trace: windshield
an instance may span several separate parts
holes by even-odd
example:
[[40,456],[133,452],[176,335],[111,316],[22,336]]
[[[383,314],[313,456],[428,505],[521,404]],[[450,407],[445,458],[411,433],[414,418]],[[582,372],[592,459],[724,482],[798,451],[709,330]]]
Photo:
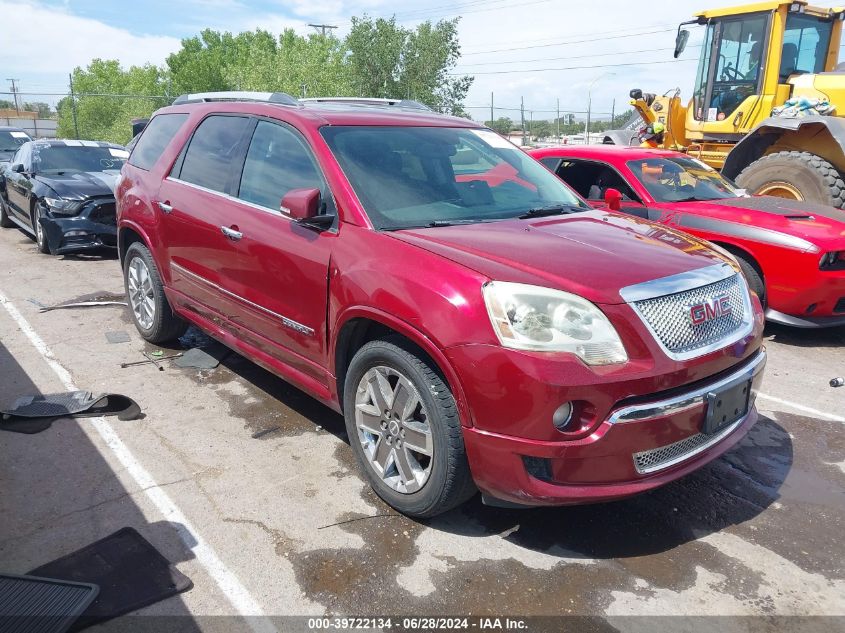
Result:
[[679,157],[670,159],[664,158],[645,158],[627,161],[627,165],[657,202],[674,202],[692,200],[710,200],[741,197],[743,193],[736,185],[705,164],[695,159]]
[[92,172],[110,170],[120,170],[128,156],[128,152],[122,148],[78,145],[59,145],[35,143],[33,147],[33,170],[39,173],[48,172],[81,171]]
[[22,144],[31,140],[24,132],[16,131],[0,131],[0,151],[16,151]]
[[530,210],[558,207],[590,208],[557,178],[537,162],[494,132],[484,129],[425,127],[395,127],[327,126],[320,130],[376,228],[388,230],[453,223],[470,223],[515,218]]

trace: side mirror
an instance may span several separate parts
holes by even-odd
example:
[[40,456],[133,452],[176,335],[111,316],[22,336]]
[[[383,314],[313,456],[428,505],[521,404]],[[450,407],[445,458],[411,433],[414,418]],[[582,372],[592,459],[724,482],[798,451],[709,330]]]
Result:
[[16,173],[24,173],[24,165],[20,163],[16,163],[11,166],[11,170]]
[[676,38],[674,53],[674,58],[676,59],[682,54],[686,47],[690,34],[688,30],[684,29],[679,29]]
[[321,193],[319,189],[293,189],[287,192],[281,201],[280,210],[298,223],[326,228],[334,222],[334,216],[319,215],[321,207]]
[[622,193],[616,189],[612,188],[607,188],[604,195],[604,200],[610,210],[617,211],[621,210]]

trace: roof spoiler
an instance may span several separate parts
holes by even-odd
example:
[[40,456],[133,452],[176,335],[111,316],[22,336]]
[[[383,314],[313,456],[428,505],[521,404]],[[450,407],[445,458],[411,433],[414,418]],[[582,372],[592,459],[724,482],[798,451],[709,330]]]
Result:
[[294,106],[299,105],[299,101],[287,93],[279,92],[226,91],[220,91],[216,92],[210,92],[186,94],[181,95],[174,100],[173,105],[192,103],[218,101],[244,101],[263,102]]
[[300,99],[299,102],[324,103],[338,103],[356,105],[389,106],[411,109],[431,111],[431,108],[417,101],[408,99],[371,98],[363,97],[313,97]]

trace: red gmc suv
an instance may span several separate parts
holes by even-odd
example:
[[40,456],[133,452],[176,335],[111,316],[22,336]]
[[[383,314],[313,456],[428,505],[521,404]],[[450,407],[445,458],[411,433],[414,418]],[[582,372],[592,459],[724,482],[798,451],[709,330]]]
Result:
[[548,170],[495,133],[468,120],[438,115],[415,102],[368,99],[295,99],[280,93],[212,93],[184,96],[155,114],[133,149],[117,188],[120,259],[135,324],[146,341],[162,342],[180,335],[189,322],[340,412],[345,416],[350,444],[369,483],[388,504],[409,515],[426,518],[456,506],[478,490],[491,505],[557,505],[615,499],[654,488],[701,467],[733,446],[757,419],[753,401],[765,362],[761,307],[732,258],[691,236],[639,219],[590,208]]

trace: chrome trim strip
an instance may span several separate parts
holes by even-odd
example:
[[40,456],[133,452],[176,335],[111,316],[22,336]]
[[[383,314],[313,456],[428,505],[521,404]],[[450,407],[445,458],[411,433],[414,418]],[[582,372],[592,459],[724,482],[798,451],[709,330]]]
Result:
[[201,276],[186,269],[182,266],[175,263],[170,263],[171,268],[176,269],[181,273],[218,291],[234,299],[269,315],[279,320],[281,324],[300,333],[310,336],[314,336],[315,330],[305,325],[279,314],[236,294]]
[[290,217],[279,210],[275,210],[238,198],[234,196],[179,179],[168,176],[166,180],[186,186],[206,193],[211,194],[226,200],[238,203],[274,216],[282,218],[292,222],[295,221]]
[[706,395],[712,391],[730,387],[741,382],[752,380],[752,404],[756,397],[757,389],[755,383],[761,375],[766,363],[767,357],[765,350],[761,349],[750,364],[735,372],[715,382],[676,396],[655,402],[638,405],[631,405],[614,411],[608,419],[608,423],[615,424],[633,422],[669,415],[673,415],[705,403]]
[[[730,425],[717,434],[713,436],[708,440],[685,453],[683,453],[671,459],[646,468],[642,468],[637,465],[637,457],[651,451],[644,451],[633,455],[634,464],[638,474],[650,474],[670,467],[680,463],[697,455],[716,444],[730,434],[747,419],[746,415]],[[659,447],[651,450],[659,450],[668,447]]]
[[717,264],[625,287],[618,292],[627,303],[651,299],[696,289],[702,286],[718,282],[728,278],[736,272],[732,267],[726,264]]

